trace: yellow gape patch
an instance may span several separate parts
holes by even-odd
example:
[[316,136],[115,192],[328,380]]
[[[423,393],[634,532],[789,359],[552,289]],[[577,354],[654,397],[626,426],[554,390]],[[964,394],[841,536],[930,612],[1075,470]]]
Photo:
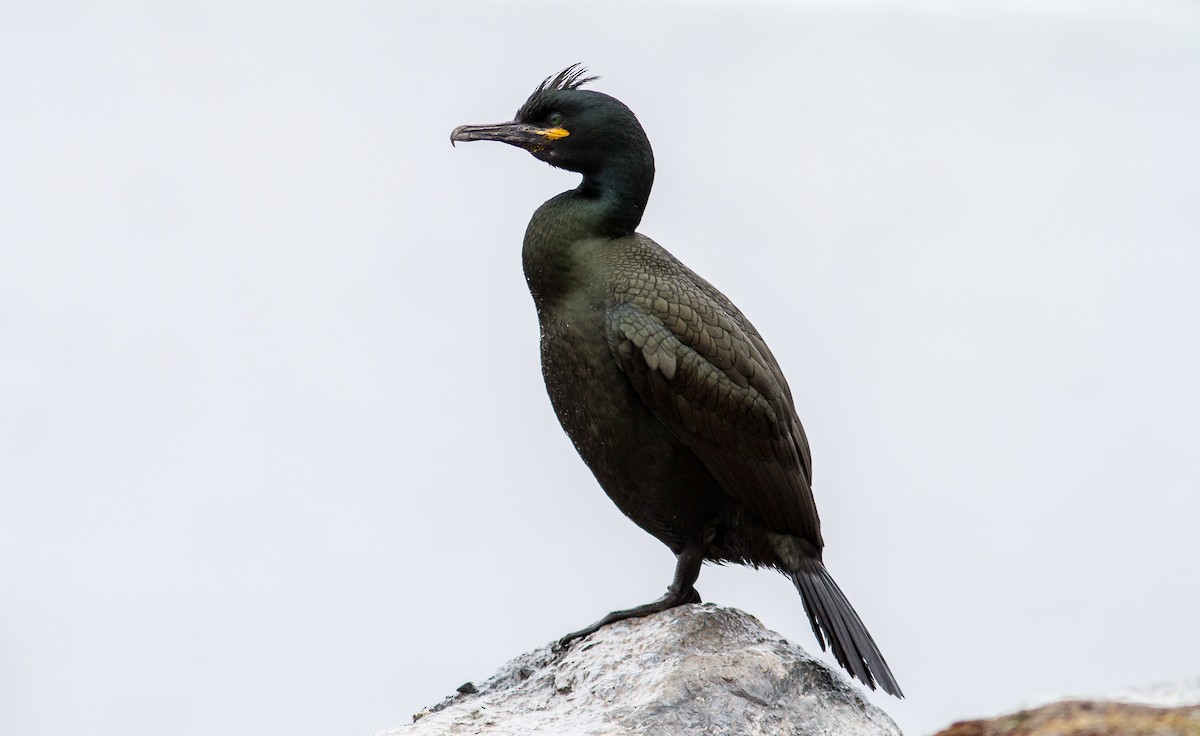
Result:
[[545,130],[542,134],[549,140],[555,140],[569,136],[569,131],[561,127],[555,127]]

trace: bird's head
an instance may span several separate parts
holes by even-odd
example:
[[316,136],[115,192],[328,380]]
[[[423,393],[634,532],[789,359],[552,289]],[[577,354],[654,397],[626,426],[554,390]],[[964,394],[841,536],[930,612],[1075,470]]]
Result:
[[519,109],[513,121],[498,124],[460,126],[451,133],[451,142],[483,140],[499,141],[525,149],[539,159],[557,167],[581,173],[587,176],[599,174],[610,162],[633,155],[653,172],[653,159],[649,142],[636,116],[623,103],[608,95],[579,87],[598,78],[587,75],[586,69],[576,64],[545,80]]

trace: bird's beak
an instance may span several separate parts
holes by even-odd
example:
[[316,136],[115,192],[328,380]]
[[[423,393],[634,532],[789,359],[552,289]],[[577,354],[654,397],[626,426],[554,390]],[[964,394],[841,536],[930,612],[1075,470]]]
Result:
[[453,146],[456,142],[484,140],[499,141],[533,152],[539,151],[550,142],[568,136],[568,131],[561,127],[541,128],[513,121],[504,123],[488,125],[466,125],[455,128],[451,133],[450,140]]

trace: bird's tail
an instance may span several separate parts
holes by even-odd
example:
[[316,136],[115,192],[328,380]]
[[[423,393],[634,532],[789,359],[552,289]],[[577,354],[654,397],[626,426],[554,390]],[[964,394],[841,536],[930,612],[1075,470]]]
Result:
[[828,644],[838,662],[846,671],[872,689],[878,685],[886,692],[899,698],[903,695],[887,664],[870,634],[845,596],[820,561],[810,558],[800,560],[800,569],[788,573],[800,594],[814,633],[823,650]]

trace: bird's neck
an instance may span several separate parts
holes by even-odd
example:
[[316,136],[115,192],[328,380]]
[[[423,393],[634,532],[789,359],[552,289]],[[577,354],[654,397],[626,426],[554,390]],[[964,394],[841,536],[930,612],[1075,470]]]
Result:
[[573,191],[572,209],[576,210],[575,216],[585,219],[594,236],[611,237],[621,237],[632,234],[640,222],[646,207],[654,179],[653,158],[647,153],[644,158],[632,154],[624,159],[617,159],[601,170],[585,174],[581,184]]
[[548,200],[535,212],[526,232],[523,251],[523,264],[527,281],[540,313],[544,316],[564,299],[584,289],[598,286],[588,276],[597,247],[604,249],[603,242],[632,235],[640,221],[646,206],[653,180],[653,159],[648,157],[629,166],[611,165],[598,172],[586,174],[579,187]]

